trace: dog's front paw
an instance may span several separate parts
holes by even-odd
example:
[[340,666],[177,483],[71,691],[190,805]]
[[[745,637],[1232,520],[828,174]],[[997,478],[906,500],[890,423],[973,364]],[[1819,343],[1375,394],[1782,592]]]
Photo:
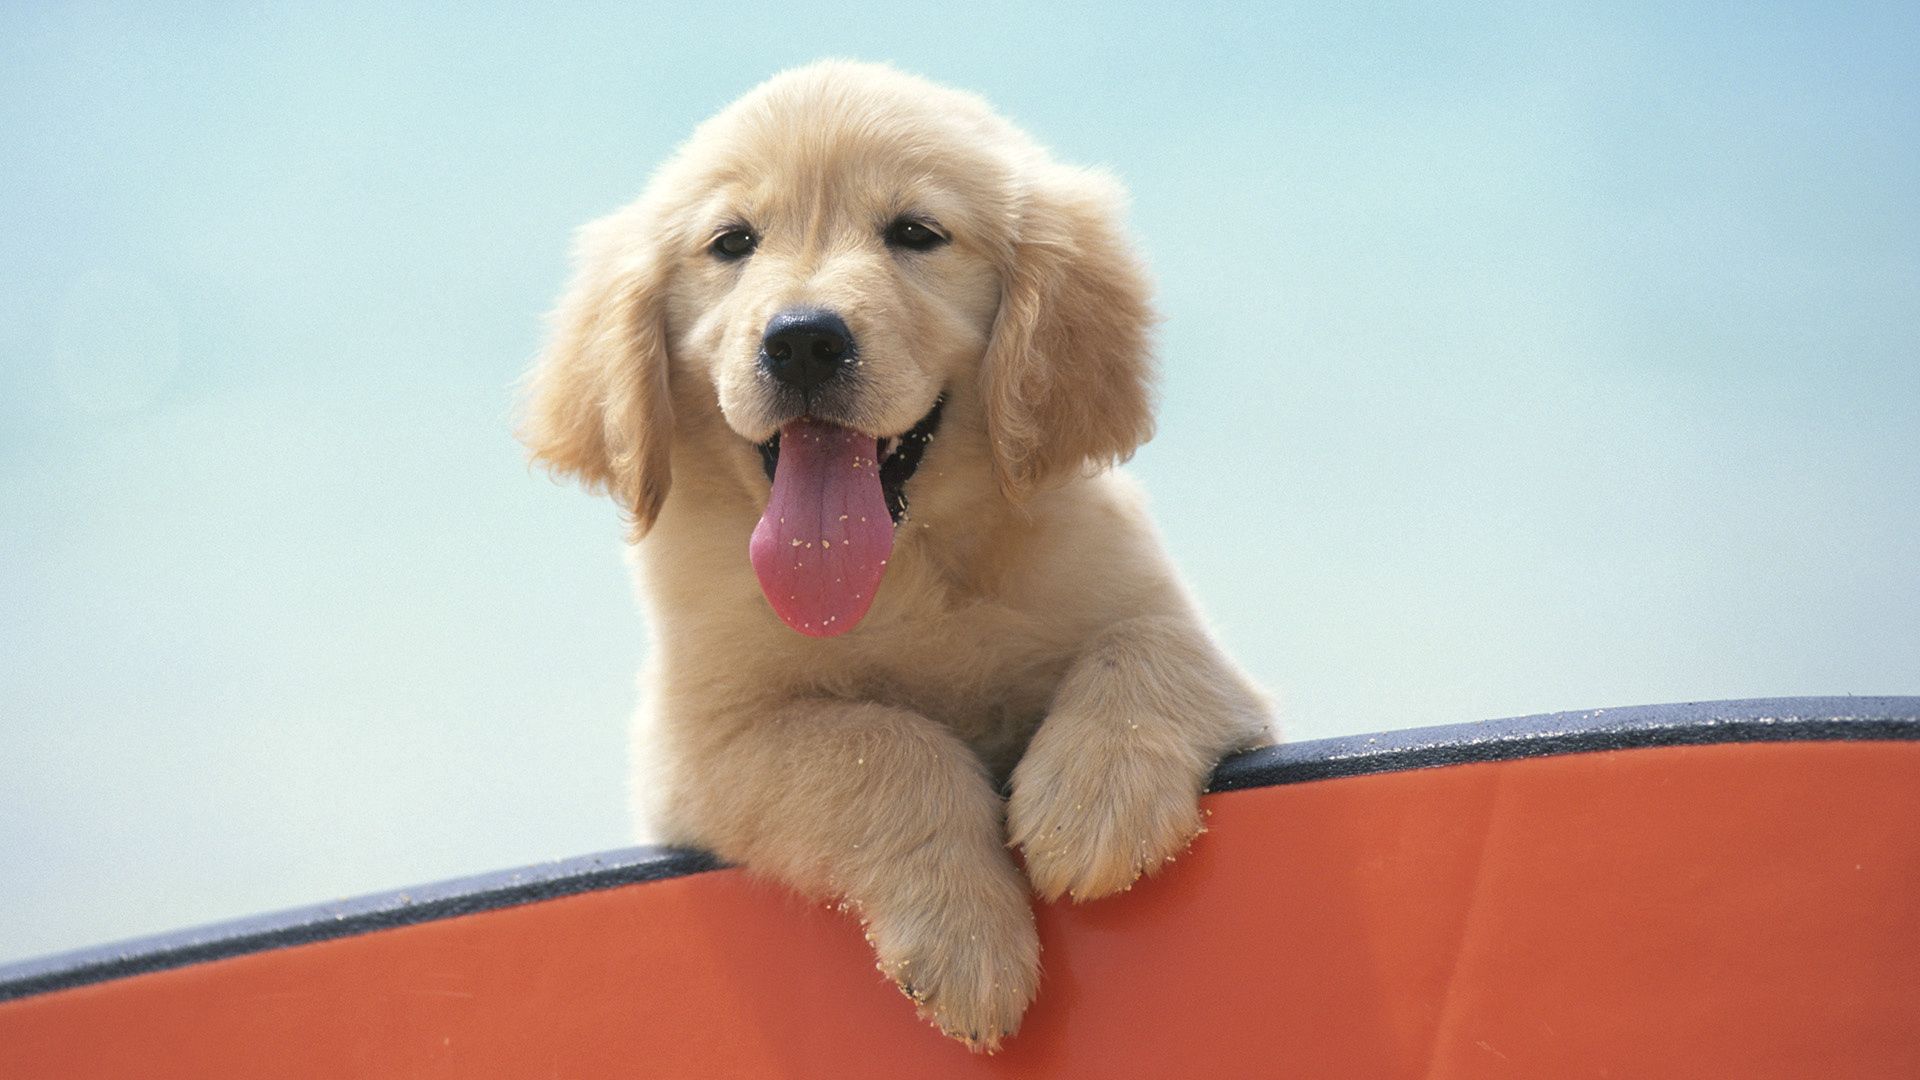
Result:
[[1008,816],[1010,841],[1023,850],[1028,877],[1038,895],[1050,901],[1064,895],[1080,902],[1128,889],[1141,875],[1154,873],[1188,847],[1202,830],[1197,798],[1207,770],[1188,755],[1143,733],[1143,726],[1126,722],[1096,724],[1058,716],[1049,720],[1013,774]]
[[1005,867],[1004,881],[974,882],[964,898],[897,898],[881,910],[868,910],[868,936],[875,949],[879,968],[917,1005],[921,1016],[974,1051],[995,1052],[1003,1039],[1014,1034],[1036,991],[1039,975],[1039,946],[1031,906],[1012,866]]

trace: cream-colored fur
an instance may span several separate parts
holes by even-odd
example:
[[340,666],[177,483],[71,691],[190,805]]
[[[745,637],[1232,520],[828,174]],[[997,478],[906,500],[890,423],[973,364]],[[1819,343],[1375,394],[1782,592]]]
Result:
[[[1014,1032],[1039,980],[1039,955],[1027,892],[1087,901],[1126,888],[1185,848],[1201,829],[1195,800],[1222,755],[1270,738],[1264,699],[1212,641],[1162,552],[1135,487],[1110,467],[1151,434],[1149,288],[1120,228],[1121,190],[1103,174],[1062,166],[978,99],[875,65],[828,62],[778,75],[699,128],[633,205],[583,230],[577,278],[556,314],[553,343],[532,374],[522,436],[539,459],[627,507],[655,647],[643,678],[642,733],[660,769],[648,792],[664,839],[697,845],[816,897],[844,899],[864,920],[881,968],[946,1032],[986,1050]],[[789,419],[756,359],[769,316],[797,303],[837,310],[860,344],[853,426],[879,437],[905,433],[945,395],[940,430],[906,489],[911,505],[871,612],[855,631],[812,639],[783,626],[762,596],[748,558],[748,540],[770,491],[756,447]],[[909,211],[938,222],[952,242],[927,253],[891,249],[881,238],[890,221]],[[733,225],[751,226],[760,247],[739,262],[714,257],[709,242]]]

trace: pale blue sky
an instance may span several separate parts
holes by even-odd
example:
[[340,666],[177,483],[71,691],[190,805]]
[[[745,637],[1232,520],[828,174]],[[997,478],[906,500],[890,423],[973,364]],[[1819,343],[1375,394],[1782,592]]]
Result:
[[1162,285],[1166,379],[1162,435],[1136,459],[1170,544],[1236,655],[1280,696],[1296,737],[1585,707],[1734,696],[1920,692],[1920,8],[1912,4],[1495,6],[976,7],[622,5],[530,15],[383,4],[282,13],[8,5],[0,23],[0,959],[623,844],[622,735],[644,631],[629,597],[613,508],[531,473],[507,433],[512,383],[536,348],[574,225],[621,204],[693,124],[776,69],[830,54],[883,60],[982,92],[1070,160],[1109,165],[1134,191],[1136,231]]

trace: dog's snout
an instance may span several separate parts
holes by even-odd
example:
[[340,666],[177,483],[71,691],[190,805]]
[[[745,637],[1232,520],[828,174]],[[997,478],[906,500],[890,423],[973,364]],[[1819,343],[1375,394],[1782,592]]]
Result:
[[854,358],[854,343],[845,322],[834,312],[816,309],[800,309],[780,312],[770,320],[764,333],[760,361],[763,367],[780,382],[804,392],[818,387],[839,375]]

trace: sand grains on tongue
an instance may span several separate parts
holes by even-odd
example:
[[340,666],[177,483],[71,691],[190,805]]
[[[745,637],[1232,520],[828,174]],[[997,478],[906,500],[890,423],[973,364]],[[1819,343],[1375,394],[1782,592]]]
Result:
[[783,623],[808,636],[831,637],[852,629],[868,611],[892,549],[893,531],[882,488],[873,437],[820,421],[798,420],[783,427],[771,495],[750,542],[750,557],[765,596]]

